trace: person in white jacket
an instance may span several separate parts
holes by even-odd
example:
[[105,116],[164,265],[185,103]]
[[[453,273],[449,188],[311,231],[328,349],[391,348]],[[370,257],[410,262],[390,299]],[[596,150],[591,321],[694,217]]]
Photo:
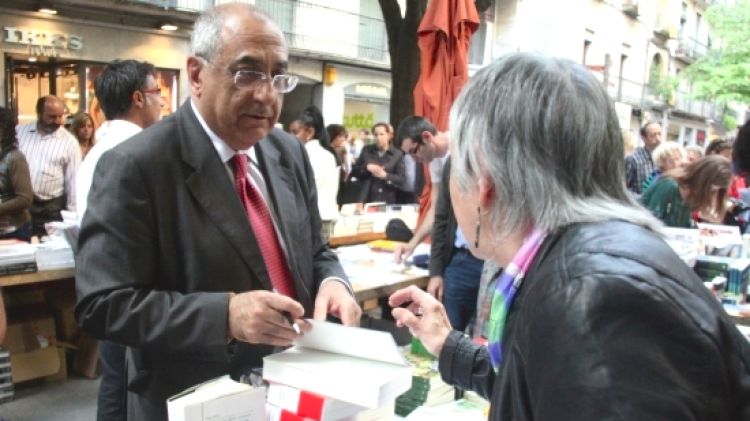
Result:
[[335,152],[331,147],[320,110],[312,104],[306,108],[299,120],[302,126],[297,136],[305,145],[312,167],[315,179],[318,207],[322,223],[321,234],[323,241],[327,243],[333,232],[334,226],[339,214],[337,200],[339,184],[340,165]]

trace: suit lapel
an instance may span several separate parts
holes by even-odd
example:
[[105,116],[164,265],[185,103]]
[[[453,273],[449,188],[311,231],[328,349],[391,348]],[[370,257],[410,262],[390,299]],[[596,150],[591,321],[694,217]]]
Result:
[[244,261],[254,278],[266,289],[271,290],[271,284],[256,241],[244,208],[227,173],[226,168],[220,159],[210,140],[193,113],[189,100],[179,110],[180,126],[180,137],[184,162],[192,168],[192,172],[186,171],[186,186],[198,203]]

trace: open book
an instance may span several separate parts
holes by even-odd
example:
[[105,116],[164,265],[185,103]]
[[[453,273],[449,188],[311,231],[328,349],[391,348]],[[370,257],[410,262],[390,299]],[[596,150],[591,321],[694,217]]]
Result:
[[411,368],[399,351],[390,333],[312,320],[307,321],[312,324],[312,330],[297,340],[294,347],[280,353],[270,355],[264,358],[263,377],[270,382],[275,382],[369,408],[377,408],[393,403],[396,397],[410,389],[411,385]]

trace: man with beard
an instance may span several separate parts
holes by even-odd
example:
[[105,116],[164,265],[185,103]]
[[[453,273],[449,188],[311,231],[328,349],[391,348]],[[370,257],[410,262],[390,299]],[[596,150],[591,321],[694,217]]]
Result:
[[30,211],[32,218],[32,235],[41,236],[46,235],[44,223],[62,220],[60,210],[76,211],[75,177],[81,160],[81,152],[76,138],[63,127],[65,109],[61,100],[55,96],[49,95],[38,99],[36,106],[38,121],[16,127],[20,151],[26,156],[29,166],[34,197]]

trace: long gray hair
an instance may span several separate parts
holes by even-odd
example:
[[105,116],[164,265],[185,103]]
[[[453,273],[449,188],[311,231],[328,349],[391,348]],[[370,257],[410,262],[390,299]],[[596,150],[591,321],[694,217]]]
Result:
[[450,140],[456,147],[452,158],[453,176],[459,190],[465,192],[476,188],[478,177],[488,177],[493,184],[497,199],[489,211],[492,223],[501,238],[531,225],[551,233],[572,223],[614,220],[624,220],[658,231],[661,223],[638,205],[625,189],[624,177],[623,142],[613,104],[601,83],[584,67],[569,60],[551,58],[527,53],[517,53],[505,56],[479,71],[468,83],[455,102],[450,115]]

